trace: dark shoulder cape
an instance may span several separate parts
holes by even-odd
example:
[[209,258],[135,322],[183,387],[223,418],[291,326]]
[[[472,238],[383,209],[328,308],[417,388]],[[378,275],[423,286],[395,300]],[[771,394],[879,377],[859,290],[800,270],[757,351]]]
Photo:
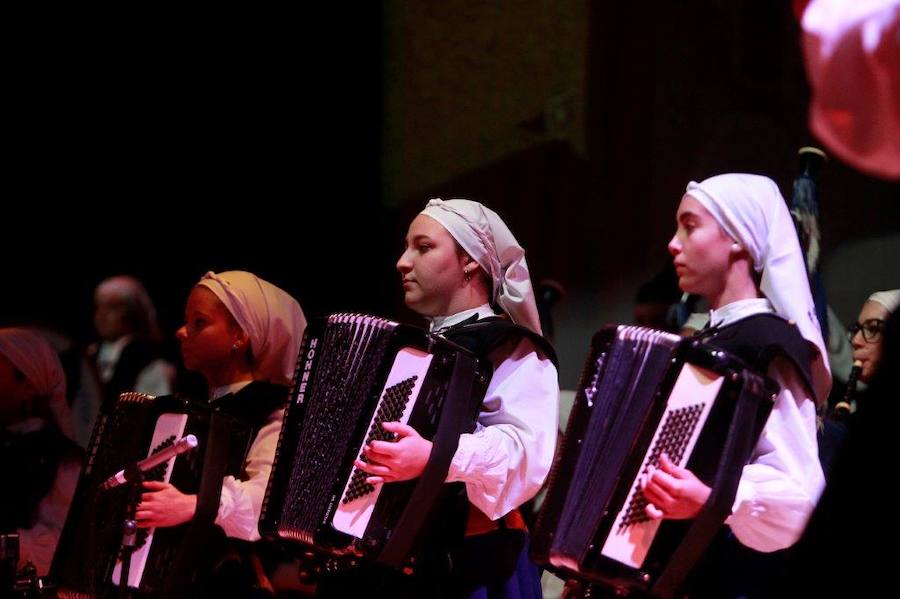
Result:
[[442,335],[449,340],[471,351],[480,359],[484,359],[495,349],[510,339],[516,339],[527,338],[536,346],[540,353],[547,357],[558,367],[558,360],[554,348],[544,337],[527,328],[513,323],[501,317],[494,317],[478,320],[476,316],[448,329]]
[[226,395],[213,401],[211,405],[212,409],[236,418],[250,426],[254,431],[254,436],[266,421],[271,413],[277,409],[285,406],[288,400],[288,388],[283,386],[263,381],[254,381],[235,393]]
[[750,316],[722,327],[717,327],[703,331],[697,335],[701,342],[737,355],[764,375],[772,361],[777,357],[785,358],[794,366],[811,393],[813,388],[811,369],[816,350],[800,333],[797,325],[769,312]]

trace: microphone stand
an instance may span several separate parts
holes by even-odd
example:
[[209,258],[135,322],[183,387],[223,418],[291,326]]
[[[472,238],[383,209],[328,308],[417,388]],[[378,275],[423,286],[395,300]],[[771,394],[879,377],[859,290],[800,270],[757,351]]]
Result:
[[142,473],[138,471],[132,480],[128,481],[126,512],[122,527],[123,534],[120,553],[122,566],[120,570],[119,595],[120,599],[128,599],[128,584],[130,573],[131,560],[135,549],[137,528],[136,517],[137,506],[140,501],[142,485],[144,478]]
[[128,587],[132,556],[135,550],[137,529],[136,512],[141,496],[143,483],[146,473],[150,473],[164,464],[168,460],[197,447],[197,439],[192,435],[188,435],[171,446],[155,452],[147,458],[128,467],[124,470],[105,481],[100,487],[100,491],[111,489],[116,487],[124,481],[127,486],[127,494],[125,518],[122,524],[122,537],[120,557],[121,563],[119,586],[119,597],[125,599],[129,596]]

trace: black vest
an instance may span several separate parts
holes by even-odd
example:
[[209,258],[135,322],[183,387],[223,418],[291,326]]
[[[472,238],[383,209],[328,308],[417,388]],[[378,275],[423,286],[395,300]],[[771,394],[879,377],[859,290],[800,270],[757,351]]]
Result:
[[752,315],[725,326],[700,331],[695,337],[704,343],[734,354],[756,369],[762,374],[766,373],[772,360],[778,357],[786,359],[794,366],[811,394],[813,390],[811,368],[817,349],[801,335],[797,325],[769,312]]
[[[212,460],[217,471],[213,477],[204,472],[200,493],[217,500],[205,508],[207,526],[192,538],[193,546],[187,550],[204,554],[204,559],[200,560],[198,578],[193,585],[184,583],[185,596],[208,597],[252,597],[257,583],[250,556],[254,544],[226,537],[220,527],[209,527],[215,515],[224,475],[230,475],[240,480],[247,480],[244,464],[249,447],[272,413],[286,404],[289,392],[287,387],[262,381],[254,381],[234,393],[230,393],[211,402],[210,407],[213,412],[227,417],[233,424],[224,430],[210,425],[209,437],[216,436],[216,441],[209,439],[209,450],[216,446],[216,455]],[[228,432],[248,429],[249,437]],[[190,573],[184,572],[183,577],[190,579]],[[248,439],[245,444],[234,439]],[[207,457],[206,464],[212,463]]]
[[287,387],[263,381],[253,381],[235,393],[225,395],[211,402],[211,407],[214,411],[218,411],[240,420],[253,429],[253,439],[271,414],[278,408],[283,408],[288,401],[288,391]]
[[542,354],[552,361],[554,365],[558,367],[558,361],[554,348],[546,339],[528,328],[514,324],[502,317],[490,317],[480,320],[475,316],[449,328],[441,334],[445,338],[471,351],[480,359],[485,360],[492,351],[511,339],[527,338],[535,345]]

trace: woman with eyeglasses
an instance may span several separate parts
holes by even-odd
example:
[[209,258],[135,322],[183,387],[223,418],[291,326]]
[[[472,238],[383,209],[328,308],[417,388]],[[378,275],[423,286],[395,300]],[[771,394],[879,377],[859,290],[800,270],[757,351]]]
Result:
[[850,341],[853,347],[853,360],[861,362],[861,370],[859,380],[868,383],[877,369],[881,356],[881,343],[884,324],[900,303],[900,289],[876,292],[871,295],[863,305],[858,318],[858,322],[850,325],[849,330]]

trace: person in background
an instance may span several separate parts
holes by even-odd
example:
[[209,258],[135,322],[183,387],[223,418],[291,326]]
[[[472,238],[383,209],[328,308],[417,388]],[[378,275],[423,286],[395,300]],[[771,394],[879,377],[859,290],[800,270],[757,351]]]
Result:
[[2,328],[0,332],[0,450],[0,466],[6,483],[0,497],[0,533],[18,532],[20,539],[20,567],[31,561],[36,567],[38,575],[46,575],[71,503],[80,470],[83,452],[73,439],[73,428],[66,398],[66,382],[60,362],[55,351],[41,334],[25,328]]
[[106,279],[97,286],[94,297],[95,301],[94,325],[99,341],[88,348],[88,356],[95,366],[104,390],[104,400],[112,403],[121,392],[135,391],[157,396],[172,393],[175,374],[175,368],[163,359],[160,346],[161,334],[157,321],[155,308],[149,295],[140,281],[132,276],[119,275]]
[[900,303],[900,289],[874,292],[862,306],[857,322],[849,326],[849,335],[853,350],[853,360],[861,364],[860,380],[866,383],[870,381],[880,362],[882,353],[882,332],[888,318],[897,308]]

